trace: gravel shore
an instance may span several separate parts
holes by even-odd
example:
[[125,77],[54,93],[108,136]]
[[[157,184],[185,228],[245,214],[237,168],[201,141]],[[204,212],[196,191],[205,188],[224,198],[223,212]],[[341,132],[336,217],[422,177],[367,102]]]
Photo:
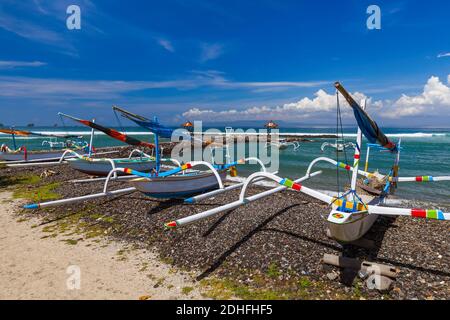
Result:
[[[195,205],[185,205],[181,200],[160,200],[149,198],[139,193],[134,193],[110,199],[99,199],[85,203],[46,209],[31,213],[40,215],[43,221],[51,221],[80,210],[87,210],[112,218],[115,224],[107,230],[109,236],[120,240],[134,243],[140,246],[156,248],[162,258],[178,267],[196,271],[200,280],[212,275],[222,277],[231,277],[244,284],[251,284],[254,274],[266,274],[275,265],[280,272],[278,279],[288,281],[290,277],[307,276],[316,281],[322,281],[333,298],[333,293],[347,293],[353,290],[344,272],[337,280],[330,280],[327,276],[331,269],[322,265],[321,260],[324,253],[342,255],[390,265],[399,268],[400,272],[391,291],[384,293],[361,287],[361,296],[365,298],[424,299],[450,299],[450,254],[449,223],[407,218],[380,218],[365,238],[375,240],[376,248],[369,249],[339,244],[326,236],[326,225],[322,216],[328,213],[328,207],[300,193],[284,191],[232,211],[208,218],[195,224],[174,230],[167,231],[162,227],[165,222],[203,211],[236,200],[240,191],[235,190]],[[51,183],[66,181],[86,176],[64,165],[52,168],[1,168],[0,173],[4,177],[28,174],[40,175],[44,170],[50,169],[57,173],[42,179],[35,187]],[[64,198],[101,192],[103,184],[98,182],[85,184],[62,183],[54,190]],[[112,189],[127,187],[127,182],[113,182]],[[249,194],[260,192],[264,188],[256,186],[250,189]]]

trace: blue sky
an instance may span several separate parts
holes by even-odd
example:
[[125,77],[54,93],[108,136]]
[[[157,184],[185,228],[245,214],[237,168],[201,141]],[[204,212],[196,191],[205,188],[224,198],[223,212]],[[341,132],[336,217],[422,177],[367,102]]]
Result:
[[[359,99],[367,97],[370,112],[383,124],[391,126],[449,126],[450,110],[450,2],[441,0],[417,1],[374,1],[355,0],[333,1],[283,1],[265,0],[251,1],[177,0],[155,1],[88,1],[0,0],[0,97],[1,123],[18,125],[31,122],[47,125],[58,122],[57,112],[61,111],[82,117],[95,118],[104,123],[115,124],[110,105],[116,104],[146,115],[157,115],[167,124],[177,124],[185,119],[228,122],[247,120],[279,119],[301,125],[335,123],[334,81],[338,80]],[[66,8],[73,3],[81,8],[81,30],[68,30],[66,26]],[[367,30],[367,6],[377,4],[381,10],[381,30]]]

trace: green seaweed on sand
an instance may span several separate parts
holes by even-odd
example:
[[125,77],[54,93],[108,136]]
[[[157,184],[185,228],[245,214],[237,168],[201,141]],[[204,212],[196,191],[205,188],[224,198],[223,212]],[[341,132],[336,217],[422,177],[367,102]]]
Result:
[[288,280],[275,279],[266,274],[253,274],[247,281],[243,281],[236,278],[214,276],[214,277],[203,279],[200,283],[202,295],[208,298],[217,299],[229,299],[238,298],[246,300],[301,300],[324,299],[332,299],[336,300],[343,299],[358,299],[362,298],[361,292],[351,292],[343,294],[333,294],[328,284],[320,279],[314,279],[306,276],[296,277],[292,277]]
[[66,244],[71,245],[76,245],[78,242],[78,240],[72,239],[64,239],[66,240],[61,240],[64,241]]
[[53,183],[45,185],[34,188],[29,188],[28,186],[24,186],[15,190],[12,197],[17,198],[25,199],[36,202],[39,201],[43,201],[54,200],[60,198],[60,195],[54,191],[60,184],[58,183]]
[[157,288],[163,285],[165,281],[165,278],[158,278],[156,284],[152,287]]
[[163,263],[168,265],[172,265],[174,264],[174,260],[173,257],[167,256],[160,256],[159,260]]
[[280,276],[281,274],[281,272],[277,264],[278,263],[272,262],[269,266],[267,270],[267,275],[272,278],[276,278]]
[[61,184],[57,183],[53,183],[42,185],[40,185],[41,179],[38,175],[32,174],[21,174],[23,175],[11,176],[0,176],[0,186],[7,187],[14,187],[13,194],[13,198],[18,199],[26,199],[32,201],[54,200],[59,198],[61,196],[54,190]]
[[195,289],[192,287],[186,286],[188,287],[184,287],[182,288],[182,292],[184,295],[188,295]]
[[127,250],[125,249],[122,249],[118,250],[116,254],[118,257],[117,256],[117,261],[126,261],[127,259]]
[[140,267],[139,272],[145,272],[148,268],[148,264],[147,262],[143,262],[141,268]]
[[298,282],[299,286],[302,288],[307,288],[311,286],[312,284],[312,282],[306,277],[300,277],[299,281]]
[[6,176],[0,176],[0,186],[5,187],[15,186],[20,185],[26,185],[30,186],[38,184],[41,180],[39,176],[38,175],[30,174],[24,174],[20,175],[10,176],[4,175]]
[[114,220],[112,217],[106,216],[95,211],[97,207],[93,206],[87,206],[82,210],[74,212],[62,217],[57,215],[49,214],[44,221],[43,224],[47,224],[43,227],[42,232],[47,233],[53,233],[62,236],[81,236],[85,239],[96,241],[92,239],[108,234],[108,230],[114,226]]
[[237,281],[229,279],[221,279],[216,278],[212,279],[203,279],[200,284],[204,292],[202,294],[206,297],[219,300],[227,300],[232,299],[236,297],[246,300],[274,300],[281,299],[280,294],[275,291],[270,289],[252,288],[250,286],[241,284]]

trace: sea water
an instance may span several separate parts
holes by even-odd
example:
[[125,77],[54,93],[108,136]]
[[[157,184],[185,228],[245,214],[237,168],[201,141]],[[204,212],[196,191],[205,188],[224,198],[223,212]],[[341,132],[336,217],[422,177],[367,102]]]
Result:
[[[411,177],[427,175],[436,176],[445,175],[450,176],[450,129],[431,128],[433,129],[383,128],[384,132],[396,143],[401,138],[400,168],[399,172],[400,176]],[[310,162],[316,158],[322,156],[353,164],[353,151],[349,150],[345,153],[336,153],[335,149],[328,147],[322,153],[321,148],[322,143],[327,142],[333,143],[335,139],[322,139],[312,138],[313,142],[302,142],[299,150],[294,151],[293,147],[279,151],[279,175],[293,179],[304,175]],[[411,205],[418,205],[422,202],[443,208],[450,208],[450,182],[419,183],[418,182],[400,183],[396,194],[398,198],[408,200]],[[303,184],[311,187],[334,192],[345,188],[349,183],[349,176],[345,170],[337,171],[335,166],[324,162],[316,165],[313,170],[322,170],[324,173]],[[370,153],[369,171],[379,170],[383,174],[388,173],[392,166],[394,158],[392,154],[372,149]],[[67,127],[63,128],[45,127],[34,127],[33,131],[40,132],[82,135],[84,140],[89,141],[90,131],[82,127]],[[286,128],[280,130],[280,133],[299,134],[336,134],[336,128]],[[49,138],[33,137],[16,137],[17,147],[24,145],[30,150],[37,150],[42,149],[42,142]],[[94,146],[99,147],[125,145],[101,133],[96,133],[94,139]],[[152,142],[153,136],[137,127],[128,127],[122,128],[127,134],[142,140]],[[254,164],[247,166],[238,166],[238,174],[241,179],[259,169],[258,165]],[[356,136],[356,128],[344,128],[343,137],[347,142],[355,142]],[[6,143],[12,148],[12,140],[10,135],[0,135],[0,144]],[[364,169],[365,155],[366,155],[365,140],[363,140],[363,144],[360,169]],[[27,131],[31,128],[21,128]],[[250,128],[241,128],[245,130]]]

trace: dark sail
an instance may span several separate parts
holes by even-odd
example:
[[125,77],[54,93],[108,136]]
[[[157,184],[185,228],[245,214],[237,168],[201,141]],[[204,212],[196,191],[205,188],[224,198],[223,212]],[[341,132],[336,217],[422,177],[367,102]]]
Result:
[[351,96],[339,82],[336,82],[335,85],[336,89],[342,94],[352,108],[354,113],[354,115],[359,127],[364,135],[370,143],[377,143],[383,147],[392,151],[396,151],[397,147],[381,130],[378,126],[376,122],[372,119]]
[[154,148],[154,144],[142,141],[138,139],[131,137],[116,130],[110,128],[104,127],[94,122],[89,121],[80,119],[64,114],[60,113],[60,114],[78,122],[84,125],[103,132],[109,136],[113,138],[133,146]]
[[166,127],[162,125],[156,121],[150,120],[146,118],[132,113],[116,106],[114,106],[113,109],[116,110],[122,114],[122,116],[134,122],[138,125],[149,130],[155,134],[161,137],[166,138],[171,138],[174,131],[173,129]]

